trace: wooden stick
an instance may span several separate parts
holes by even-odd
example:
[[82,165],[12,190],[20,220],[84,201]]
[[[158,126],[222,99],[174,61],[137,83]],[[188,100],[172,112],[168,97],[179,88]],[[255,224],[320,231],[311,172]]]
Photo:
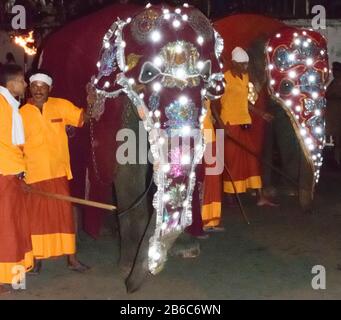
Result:
[[69,196],[64,195],[45,192],[31,188],[30,188],[26,191],[33,193],[43,196],[56,199],[84,205],[103,209],[111,211],[113,211],[117,209],[115,206],[98,202],[87,200]]

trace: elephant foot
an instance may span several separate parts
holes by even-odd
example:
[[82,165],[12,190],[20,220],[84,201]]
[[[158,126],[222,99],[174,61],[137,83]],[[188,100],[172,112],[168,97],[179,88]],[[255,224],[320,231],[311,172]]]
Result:
[[127,277],[125,282],[126,288],[128,294],[131,294],[137,291],[141,286],[145,280],[150,274],[145,262],[144,264],[137,263],[139,264],[135,265],[128,277]]
[[200,254],[200,246],[199,242],[193,239],[189,240],[191,241],[177,241],[174,245],[169,251],[170,256],[172,256],[184,258],[195,258],[199,256]]

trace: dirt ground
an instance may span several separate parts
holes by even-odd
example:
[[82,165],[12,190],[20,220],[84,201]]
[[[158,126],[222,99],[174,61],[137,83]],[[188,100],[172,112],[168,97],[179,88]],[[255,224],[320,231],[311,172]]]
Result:
[[[245,224],[238,209],[224,207],[224,224],[227,232],[211,234],[209,239],[200,241],[202,250],[200,257],[186,260],[179,258],[169,257],[165,270],[157,276],[148,278],[140,291],[130,295],[126,294],[124,283],[119,274],[116,262],[118,257],[117,242],[109,234],[96,241],[82,234],[79,243],[79,258],[93,267],[87,274],[78,274],[66,269],[64,259],[47,261],[40,276],[30,276],[27,280],[27,289],[7,296],[0,299],[341,299],[341,271],[337,270],[337,264],[341,262],[341,171],[328,170],[323,171],[316,197],[315,214],[307,215],[300,212],[296,197],[280,196],[281,207],[277,208],[257,208],[251,196],[244,198],[244,204],[252,225]],[[316,265],[323,265],[326,270],[326,290],[312,290],[311,282],[313,277],[312,268]]]

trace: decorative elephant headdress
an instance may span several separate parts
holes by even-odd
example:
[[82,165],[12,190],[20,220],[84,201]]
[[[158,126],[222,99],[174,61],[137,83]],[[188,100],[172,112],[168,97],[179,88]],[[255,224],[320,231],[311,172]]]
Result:
[[[184,3],[180,9],[166,6],[148,6],[135,16],[124,21],[118,19],[105,34],[98,64],[98,74],[92,78],[92,84],[96,89],[98,96],[94,111],[98,119],[103,114],[105,99],[116,97],[120,94],[126,94],[136,108],[147,132],[154,163],[154,181],[157,187],[153,202],[156,215],[156,229],[150,240],[148,259],[149,270],[154,274],[160,271],[166,259],[167,251],[179,234],[188,226],[192,224],[191,206],[193,189],[195,184],[195,169],[202,157],[204,150],[203,138],[200,130],[206,113],[204,99],[218,99],[224,91],[223,75],[221,71],[222,66],[219,59],[223,49],[223,41],[205,16],[198,10]],[[177,145],[172,144],[177,139]]]

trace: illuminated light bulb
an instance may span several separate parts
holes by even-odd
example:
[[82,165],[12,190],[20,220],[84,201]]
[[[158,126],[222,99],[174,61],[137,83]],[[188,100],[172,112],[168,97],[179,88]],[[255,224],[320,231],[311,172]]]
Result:
[[186,164],[190,164],[190,156],[188,155],[183,155],[181,158],[181,164],[186,165]]
[[162,86],[161,85],[159,82],[157,82],[153,84],[153,90],[157,92],[159,92],[160,91]]
[[183,49],[181,45],[177,44],[175,48],[176,53],[180,54],[181,52],[182,54]]
[[294,61],[295,59],[295,54],[289,54],[288,58],[289,58],[290,61]]
[[219,85],[217,85],[216,89],[217,91],[221,91],[221,86]]
[[280,97],[280,94],[278,93],[275,94],[276,97]]
[[181,96],[179,99],[179,103],[182,105],[186,105],[188,102],[188,98],[185,96]]
[[324,49],[323,51],[322,49],[320,52],[321,55],[324,55],[325,53]]
[[273,79],[271,79],[270,82],[271,85],[275,85],[276,81]]
[[165,143],[165,138],[161,137],[160,137],[158,141],[159,144],[162,145]]
[[173,23],[172,22],[174,28],[179,28],[181,24],[179,20],[174,20]]
[[321,114],[321,110],[317,109],[317,111],[316,109],[314,113],[316,116],[320,116]]
[[95,86],[98,82],[98,79],[96,77],[94,80],[94,81]]
[[142,93],[139,94],[140,99],[144,99],[144,94]]
[[151,3],[149,3],[144,7],[146,8],[150,8],[152,6]]
[[280,38],[281,36],[281,34],[279,32],[277,35],[276,33],[276,38]]
[[132,18],[128,17],[130,18],[127,18],[126,22],[129,23],[132,21]]
[[295,39],[294,43],[297,45],[300,45],[301,44],[301,40],[299,39]]
[[125,73],[126,72],[129,70],[129,66],[125,66],[124,69]]
[[122,48],[125,48],[126,46],[126,42],[124,41],[122,41],[121,44],[120,44]]
[[186,207],[188,206],[189,202],[190,201],[186,200],[183,202],[183,206]]
[[170,199],[170,195],[166,193],[166,194],[163,195],[162,199],[164,202],[168,202]]
[[175,13],[180,14],[181,13],[181,9],[180,8],[176,8],[175,11]]
[[324,72],[328,72],[328,68],[325,67],[324,70]]
[[189,4],[188,3],[184,3],[183,6],[184,7],[188,8],[189,6]]
[[162,171],[166,173],[170,171],[170,165],[168,164],[166,164],[162,166]]
[[149,111],[149,116],[152,117],[153,116],[153,112],[151,111]]
[[153,42],[157,42],[160,41],[161,37],[161,35],[159,31],[153,31],[151,34],[151,38]]
[[106,81],[104,85],[105,88],[109,88],[110,86],[110,82],[108,81]]
[[96,65],[98,69],[99,67],[100,69],[101,64],[99,60]]
[[311,138],[309,137],[305,139],[305,143],[308,145],[311,145],[313,142]]
[[184,21],[188,21],[188,16],[189,15],[185,14],[183,16],[182,14],[182,18]]
[[303,44],[304,47],[308,47],[309,45],[310,44],[306,41],[304,41]]
[[297,75],[298,74],[294,71],[290,71],[288,75],[289,75],[290,78],[295,78]]
[[155,116],[159,118],[161,116],[161,112],[159,110],[155,110],[154,113]]
[[204,43],[204,38],[201,36],[200,35],[197,39],[198,44],[201,45]]
[[164,16],[165,19],[168,20],[170,19],[170,14],[168,13],[167,12]]
[[[166,230],[167,228],[167,223],[163,223],[161,226],[162,231],[163,230]],[[157,259],[156,258],[156,260],[157,260]]]
[[166,14],[168,14],[170,12],[169,9],[163,9],[163,13]]
[[181,130],[183,135],[187,135],[190,134],[191,130],[191,127],[189,126],[185,126],[181,128],[183,129]]
[[297,88],[295,88],[292,90],[292,94],[296,96],[300,94],[300,90]]
[[312,58],[307,58],[306,61],[306,65],[309,66],[313,65],[313,61],[314,62]]
[[314,161],[318,159],[317,158],[316,155],[313,155],[312,157],[312,161],[313,159]]
[[308,147],[309,150],[312,151],[316,148],[315,147],[313,144],[309,144]]
[[271,64],[268,65],[269,70],[273,70],[274,68],[275,67]]
[[177,211],[173,213],[173,219],[177,219],[179,217],[180,213]]
[[291,107],[293,103],[291,100],[287,100],[286,99],[285,104],[287,107]]
[[185,70],[181,68],[180,68],[178,69],[177,69],[176,73],[176,77],[180,79],[184,79],[186,74]]
[[268,47],[267,50],[268,52],[272,52],[273,50],[273,48],[272,47]]
[[303,31],[302,33],[303,35],[307,35],[306,31]]
[[204,66],[204,62],[203,61],[199,61],[197,64],[197,68],[200,70],[202,70]]
[[296,111],[299,112],[302,110],[301,106],[297,105],[295,108]]
[[315,82],[316,80],[316,76],[312,75],[311,74],[308,78],[308,81],[311,82]]
[[310,38],[306,41],[309,43],[313,42],[312,41]]
[[154,125],[155,128],[158,129],[159,129],[161,125],[160,126],[160,122],[156,122]]
[[319,96],[318,92],[312,92],[312,97],[313,99],[317,99]]
[[301,125],[304,129],[306,127],[305,123],[302,123]]
[[128,81],[129,84],[132,85],[136,82],[135,81],[133,78],[130,78]]
[[109,42],[106,42],[105,41],[104,46],[106,49],[110,48],[110,43]]
[[155,57],[153,63],[154,61],[154,65],[157,65],[155,66],[160,67],[163,63],[162,59],[159,57]]
[[301,129],[300,132],[301,135],[304,136],[307,134],[307,130],[305,129]]
[[202,89],[201,91],[201,95],[204,96],[206,95],[207,91],[206,89]]
[[297,37],[298,35],[298,33],[296,31],[294,34],[294,37]]
[[223,63],[219,63],[220,68],[222,69],[223,67]]
[[315,133],[320,134],[322,133],[322,128],[320,127],[316,127],[315,129]]

